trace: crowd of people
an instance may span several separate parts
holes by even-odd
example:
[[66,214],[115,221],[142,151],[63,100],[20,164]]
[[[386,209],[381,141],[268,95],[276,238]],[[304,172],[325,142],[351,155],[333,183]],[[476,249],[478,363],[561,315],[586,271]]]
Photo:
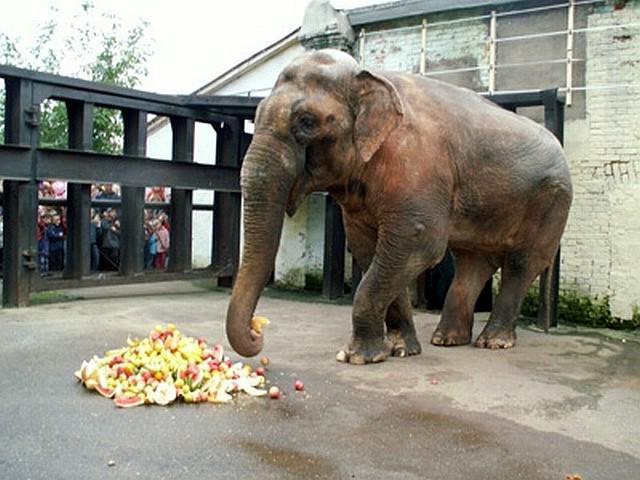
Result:
[[[121,230],[118,206],[99,205],[91,209],[90,228],[90,261],[91,271],[118,271],[120,262]],[[37,227],[38,253],[38,264],[41,275],[45,276],[64,269],[66,258],[67,219],[65,207],[39,205]],[[170,227],[168,214],[159,205],[159,209],[144,209],[144,268],[163,270],[167,267],[170,237],[169,233]],[[52,181],[43,181],[38,184],[38,194],[40,199],[66,199],[66,182]],[[114,184],[96,184],[91,186],[91,198],[97,200],[119,200],[121,196],[119,186]],[[163,203],[169,200],[166,189],[162,187],[147,188],[144,200],[148,203]]]

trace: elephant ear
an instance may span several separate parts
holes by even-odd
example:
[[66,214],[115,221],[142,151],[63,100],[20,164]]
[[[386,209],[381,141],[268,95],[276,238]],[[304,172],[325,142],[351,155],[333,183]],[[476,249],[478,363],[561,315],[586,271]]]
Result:
[[354,84],[354,102],[356,115],[353,131],[354,142],[357,154],[363,162],[368,162],[387,138],[391,132],[398,127],[404,114],[404,108],[398,92],[394,85],[383,77],[362,69],[355,77]]

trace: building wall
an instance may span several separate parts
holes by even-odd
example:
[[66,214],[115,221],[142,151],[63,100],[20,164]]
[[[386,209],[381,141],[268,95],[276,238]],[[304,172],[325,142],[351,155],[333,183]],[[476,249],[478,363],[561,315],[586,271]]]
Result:
[[586,67],[587,85],[635,85],[627,88],[595,89],[588,91],[586,98],[587,119],[579,137],[583,143],[578,148],[580,155],[572,155],[572,170],[575,187],[574,205],[565,237],[564,251],[563,280],[593,294],[610,295],[613,316],[629,318],[633,304],[640,304],[640,276],[636,267],[640,264],[640,4],[632,2],[620,10],[600,8],[588,17],[588,26],[597,28],[613,24],[636,24],[635,27],[594,31],[587,33],[587,58]]

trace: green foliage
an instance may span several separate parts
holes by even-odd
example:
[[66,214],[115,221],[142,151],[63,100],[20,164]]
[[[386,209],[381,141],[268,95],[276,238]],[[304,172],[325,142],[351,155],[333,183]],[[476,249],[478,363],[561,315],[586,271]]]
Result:
[[[133,27],[127,27],[114,14],[97,11],[92,2],[84,2],[81,7],[81,11],[68,20],[61,21],[59,13],[55,8],[51,8],[51,19],[39,27],[31,48],[21,52],[17,41],[0,32],[0,62],[24,68],[71,76],[99,82],[133,88],[147,75],[146,62],[150,54],[150,48],[144,37],[148,24],[143,22]],[[107,153],[120,153],[123,131],[122,118],[117,110],[98,108],[94,112],[93,150]],[[47,101],[41,107],[41,143],[42,147],[65,148],[68,142],[68,125],[65,103]],[[4,125],[4,109],[0,113],[0,136]],[[4,99],[4,92],[0,92],[0,96]]]
[[[608,296],[598,297],[591,297],[575,290],[566,289],[559,292],[558,315],[559,321],[569,324],[586,326],[598,328],[629,329],[640,328],[640,310],[637,306],[633,307],[632,319],[622,319],[613,317],[611,313]],[[539,292],[538,287],[531,287],[524,300],[521,313],[528,317],[536,317],[538,312]]]

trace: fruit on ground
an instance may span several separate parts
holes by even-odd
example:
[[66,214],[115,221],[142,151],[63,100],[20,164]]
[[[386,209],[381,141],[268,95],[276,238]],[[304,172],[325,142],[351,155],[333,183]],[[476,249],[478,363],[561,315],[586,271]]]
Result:
[[106,351],[104,357],[95,356],[88,362],[84,361],[75,376],[89,390],[95,390],[107,398],[112,398],[117,406],[125,408],[145,404],[167,405],[181,398],[186,402],[201,402],[209,400],[214,403],[226,403],[237,397],[241,392],[253,396],[267,395],[267,390],[260,388],[265,382],[265,367],[259,367],[254,371],[251,366],[238,362],[234,363],[231,358],[225,355],[223,347],[219,344],[207,345],[206,339],[183,336],[172,323],[166,326],[159,325],[151,331],[147,337],[142,339],[127,339],[127,347]]
[[269,390],[268,393],[270,398],[275,399],[279,399],[281,395],[280,389],[276,386],[272,386]]

